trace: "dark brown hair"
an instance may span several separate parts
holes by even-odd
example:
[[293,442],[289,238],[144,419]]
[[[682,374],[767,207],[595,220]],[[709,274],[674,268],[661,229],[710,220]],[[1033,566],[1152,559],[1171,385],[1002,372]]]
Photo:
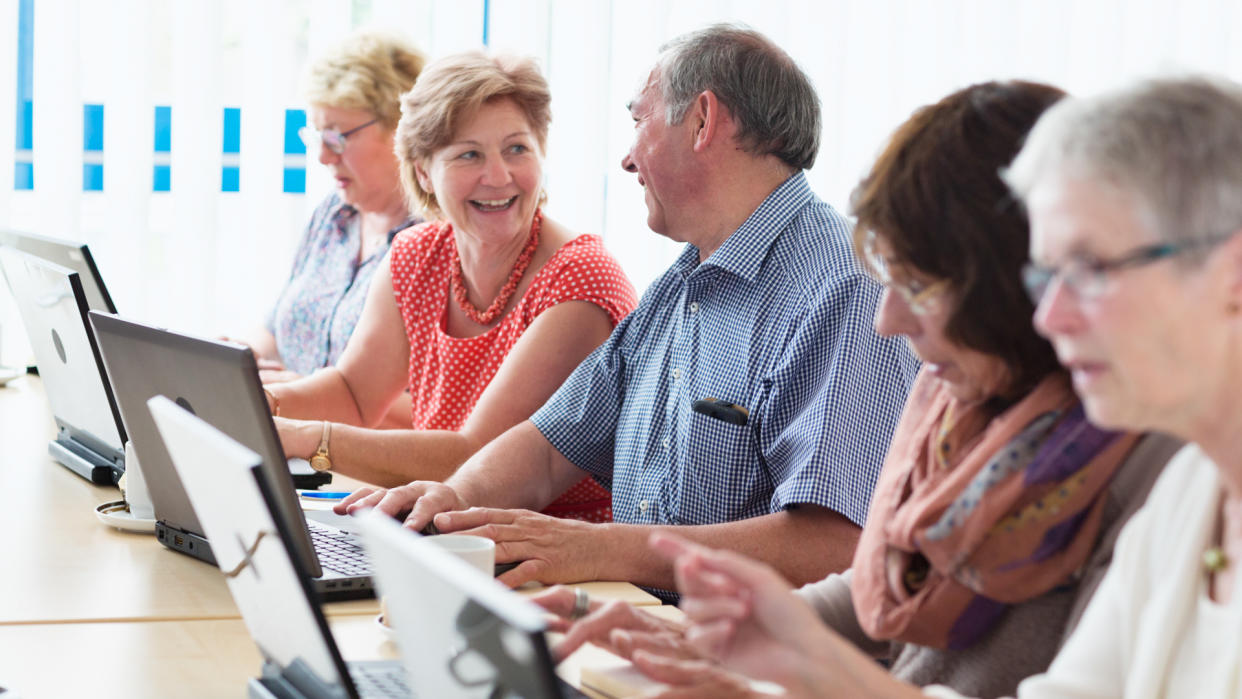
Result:
[[947,320],[946,335],[952,342],[1001,359],[1009,369],[1011,381],[999,397],[1016,399],[1058,366],[1051,346],[1035,332],[1032,323],[1034,308],[1021,283],[1021,269],[1028,259],[1029,229],[1026,215],[998,174],[1019,152],[1025,137],[1043,112],[1065,95],[1060,89],[1037,83],[1014,81],[975,84],[918,110],[898,130],[850,199],[857,220],[853,243],[860,258],[870,234],[885,242],[893,264],[904,266],[936,280],[948,280],[956,303]]

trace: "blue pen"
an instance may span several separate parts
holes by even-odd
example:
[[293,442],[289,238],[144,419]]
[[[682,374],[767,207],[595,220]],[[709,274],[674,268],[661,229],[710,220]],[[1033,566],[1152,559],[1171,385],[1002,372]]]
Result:
[[307,499],[326,500],[335,500],[342,499],[350,495],[350,492],[330,491],[299,491],[300,496]]

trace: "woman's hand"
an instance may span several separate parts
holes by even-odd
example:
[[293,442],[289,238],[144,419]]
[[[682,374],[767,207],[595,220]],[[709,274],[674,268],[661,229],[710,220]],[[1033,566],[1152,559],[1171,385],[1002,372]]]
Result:
[[748,680],[708,661],[679,659],[638,650],[631,659],[635,667],[649,678],[669,685],[669,687],[643,694],[644,699],[756,699],[773,695],[755,691]]
[[627,659],[638,649],[677,658],[692,658],[697,656],[684,639],[686,624],[663,619],[624,602],[590,600],[588,615],[576,620],[572,618],[577,594],[573,588],[557,585],[530,598],[555,616],[549,623],[549,630],[566,634],[552,650],[556,662],[563,660],[585,643],[593,643]]
[[[852,697],[862,696],[900,698],[922,696],[918,690],[894,679],[874,661],[825,626],[810,605],[793,593],[790,585],[770,567],[732,552],[705,548],[669,534],[657,533],[650,538],[652,548],[673,563],[678,589],[682,596],[681,608],[693,622],[685,635],[689,643],[706,657],[749,677],[770,681],[782,686],[793,696]],[[634,664],[642,670],[644,665],[637,656]]]
[[774,646],[803,647],[821,636],[824,628],[811,607],[792,593],[792,588],[781,576],[768,566],[731,552],[708,549],[671,535],[655,534],[650,538],[653,549],[673,563],[678,589],[682,596],[680,608],[694,622],[687,635],[691,643],[705,656],[729,663],[739,662],[761,671],[767,654]]

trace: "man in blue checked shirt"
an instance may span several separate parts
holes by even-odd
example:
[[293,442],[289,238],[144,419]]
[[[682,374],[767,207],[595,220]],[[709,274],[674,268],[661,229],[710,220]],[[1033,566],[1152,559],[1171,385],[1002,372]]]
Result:
[[[785,53],[755,31],[720,25],[686,35],[668,43],[645,85],[629,106],[637,135],[621,165],[643,184],[651,229],[688,245],[672,267],[651,285],[638,306],[538,412],[482,449],[443,484],[419,481],[390,491],[362,489],[337,507],[339,513],[374,506],[420,530],[431,521],[440,532],[478,533],[497,540],[497,562],[522,562],[500,578],[506,583],[620,580],[664,590],[674,588],[672,568],[647,550],[648,535],[667,526],[707,546],[731,549],[772,564],[794,583],[817,580],[849,566],[882,461],[918,363],[901,339],[882,339],[871,329],[882,288],[864,275],[852,256],[848,222],[810,191],[803,172],[815,161],[821,124],[818,100],[808,79]],[[598,524],[560,519],[536,512],[581,478],[583,470],[611,489],[614,523]]]

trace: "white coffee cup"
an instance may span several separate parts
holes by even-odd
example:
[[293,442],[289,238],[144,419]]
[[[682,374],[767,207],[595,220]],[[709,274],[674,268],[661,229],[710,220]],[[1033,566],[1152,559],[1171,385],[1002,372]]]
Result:
[[126,469],[123,477],[126,482],[122,490],[124,498],[132,516],[137,519],[154,519],[153,504],[137,457],[134,451],[131,441],[126,441],[125,446]]
[[427,536],[424,540],[441,548],[455,555],[489,577],[494,575],[495,544],[492,540],[481,536],[458,534],[439,534],[432,536]]

